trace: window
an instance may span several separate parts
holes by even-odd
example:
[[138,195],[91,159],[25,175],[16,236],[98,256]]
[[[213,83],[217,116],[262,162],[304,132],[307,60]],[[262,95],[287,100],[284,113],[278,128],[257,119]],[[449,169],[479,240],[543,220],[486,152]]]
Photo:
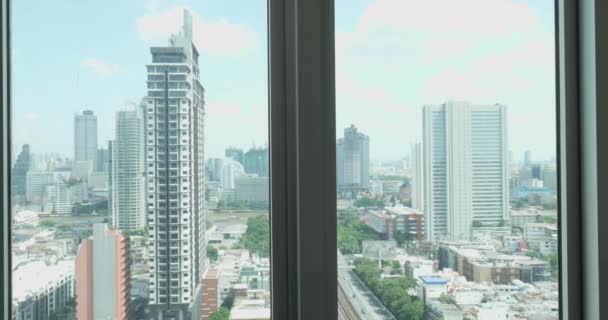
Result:
[[[148,319],[160,316],[166,319],[208,319],[232,313],[242,316],[260,315],[269,318],[271,312],[269,204],[267,2],[261,1],[240,2],[238,11],[233,5],[190,1],[181,5],[158,2],[125,3],[113,0],[102,4],[48,3],[28,4],[12,0],[13,53],[20,58],[13,61],[14,126],[30,128],[11,132],[17,155],[12,171],[14,184],[11,203],[16,223],[12,224],[12,319],[21,319],[26,312],[42,319]],[[35,58],[32,40],[48,50],[48,59]],[[254,301],[234,299],[234,291],[245,289]],[[121,299],[109,307],[101,300],[110,295]],[[74,46],[64,46],[56,37],[75,39]],[[41,74],[57,74],[53,81],[39,78]],[[34,84],[23,80],[33,77],[41,79]],[[28,173],[34,188],[26,189]],[[32,27],[31,20],[44,27]]]
[[[336,155],[338,230],[338,300],[343,308],[364,318],[409,319],[441,318],[448,313],[457,318],[467,317],[467,313],[492,314],[491,318],[559,317],[559,257],[557,139],[554,9],[552,2],[534,4],[508,0],[431,2],[405,1],[361,1],[356,7],[349,1],[336,0]],[[526,286],[532,290],[504,290],[504,286]],[[516,308],[504,301],[520,299]]]
[[[462,237],[470,229],[479,234],[484,228],[503,228],[506,224],[495,219],[497,191],[504,189],[495,182],[504,181],[485,157],[505,148],[496,148],[496,127],[504,125],[493,115],[477,112],[472,116],[440,110],[452,110],[455,92],[465,92],[472,106],[507,105],[506,137],[513,136],[513,128],[521,119],[513,118],[509,94],[496,94],[509,89],[524,90],[542,82],[548,87],[532,94],[541,94],[554,85],[556,108],[530,117],[533,128],[524,128],[532,145],[540,137],[553,139],[556,143],[542,147],[556,149],[557,207],[559,208],[555,232],[558,235],[557,258],[548,263],[559,265],[558,298],[538,302],[539,310],[553,304],[552,319],[604,319],[608,306],[600,298],[606,295],[607,282],[602,270],[608,269],[604,255],[608,249],[604,231],[608,226],[601,210],[607,206],[604,194],[608,173],[602,164],[608,160],[604,147],[608,120],[601,107],[608,101],[608,91],[602,90],[604,79],[608,78],[604,67],[608,40],[601,18],[608,13],[599,1],[556,1],[554,10],[547,9],[553,2],[499,0],[476,1],[474,10],[462,13],[473,0],[423,2],[383,0],[268,0],[268,3],[247,3],[225,8],[192,0],[184,5],[199,16],[192,20],[194,29],[201,18],[205,27],[232,26],[229,33],[207,33],[205,40],[213,40],[216,34],[226,35],[220,41],[206,41],[195,52],[168,45],[168,34],[180,30],[178,25],[154,22],[155,35],[142,40],[146,18],[175,7],[164,2],[117,3],[114,0],[97,9],[94,3],[55,6],[1,0],[0,26],[2,57],[0,96],[2,98],[2,134],[0,135],[3,161],[0,161],[0,204],[4,207],[0,222],[2,276],[0,277],[0,318],[30,317],[71,318],[70,310],[63,307],[69,303],[70,287],[78,290],[68,272],[58,272],[68,277],[59,277],[55,283],[63,289],[46,299],[27,304],[12,299],[22,293],[18,276],[25,266],[36,267],[12,252],[21,248],[27,236],[36,241],[44,236],[65,236],[62,231],[74,227],[64,223],[70,217],[67,206],[49,216],[37,216],[39,223],[28,232],[29,215],[15,215],[18,212],[43,210],[58,201],[48,195],[63,196],[62,188],[29,188],[34,193],[33,203],[27,203],[28,185],[44,184],[51,175],[35,175],[33,171],[25,177],[25,204],[8,192],[24,193],[14,182],[23,180],[23,166],[17,165],[26,140],[30,142],[31,163],[40,162],[40,150],[70,146],[71,138],[60,138],[72,124],[49,120],[71,107],[69,123],[76,115],[83,119],[98,117],[98,149],[107,149],[108,154],[120,153],[120,144],[105,144],[115,133],[114,109],[142,111],[143,128],[163,127],[157,133],[171,129],[196,130],[197,127],[206,134],[190,135],[187,149],[158,144],[144,133],[144,148],[154,148],[152,160],[164,161],[168,151],[178,156],[184,151],[185,161],[214,157],[223,158],[226,150],[218,150],[208,142],[235,136],[234,133],[247,130],[247,143],[230,142],[247,152],[252,140],[261,148],[268,148],[268,162],[272,163],[267,172],[271,191],[272,266],[266,279],[272,278],[272,319],[322,319],[357,317],[363,311],[370,317],[364,303],[357,304],[353,310],[345,296],[343,284],[351,266],[348,253],[337,259],[338,242],[347,240],[344,223],[354,223],[364,234],[366,229],[349,215],[337,215],[357,190],[354,185],[338,194],[337,139],[345,139],[344,130],[354,123],[358,132],[368,136],[373,170],[369,176],[376,181],[378,167],[390,167],[391,164],[375,165],[380,143],[393,140],[391,152],[416,153],[416,146],[409,146],[410,134],[399,133],[401,129],[421,132],[424,122],[428,136],[437,138],[460,130],[458,126],[440,126],[441,123],[462,124],[468,121],[475,134],[460,136],[461,139],[435,139],[430,150],[436,158],[429,167],[435,173],[433,185],[424,189],[436,198],[463,199],[454,194],[470,190],[441,185],[443,176],[470,178],[481,190],[475,200],[461,202],[470,206],[475,219],[443,219],[443,215],[432,216],[435,228],[430,232],[442,235],[442,230],[453,230],[449,237]],[[157,227],[127,236],[143,238],[131,259],[137,265],[155,257],[147,275],[137,279],[149,279],[133,285],[131,292],[146,293],[145,287],[159,293],[131,300],[137,305],[173,304],[201,306],[196,289],[200,273],[192,258],[207,246],[191,246],[191,250],[180,250],[181,235],[217,231],[238,209],[216,216],[210,230],[190,228],[185,231],[178,226],[197,226],[202,221],[191,206],[208,203],[193,201],[187,213],[171,223],[169,213],[183,209],[182,203],[168,204],[155,195],[166,194],[168,188],[160,189],[155,185],[175,181],[183,176],[157,178],[153,171],[141,182],[155,199],[148,201],[145,192],[142,198],[149,219],[142,219]],[[529,68],[509,68],[500,57],[514,40],[524,45],[529,36],[539,36],[534,25],[535,15],[526,15],[512,24],[512,12],[532,7],[544,21],[556,20],[546,25],[546,31],[555,29],[554,81],[540,81],[538,69],[552,59],[543,53],[542,36],[538,38],[537,46],[523,52],[507,51],[515,56],[517,66],[533,53],[538,63]],[[415,71],[430,65],[433,72],[448,68],[461,61],[463,50],[471,54],[470,64],[484,63],[487,72],[483,82],[464,81],[477,73],[474,68],[456,69],[437,77],[451,77],[462,81],[448,81],[451,92],[425,91],[423,98],[407,104],[408,112],[399,112],[410,98],[392,99],[395,96],[410,96],[428,86],[446,88],[445,81],[424,81],[418,86],[403,85],[403,79],[415,79],[427,73]],[[408,305],[398,314],[417,310],[416,303],[424,300],[426,317],[433,317],[446,308],[445,303],[461,304],[454,289],[447,295],[432,296],[439,291],[424,290],[420,281],[408,297],[396,302]],[[130,96],[134,91],[147,96],[147,86],[151,91],[162,91],[169,80],[166,73],[181,73],[191,86],[183,88],[189,94],[179,98],[179,116],[169,120],[167,106],[175,106],[178,98],[168,99],[168,94],[157,97]],[[540,276],[552,276],[533,264],[526,268],[493,268],[483,274],[495,284],[519,276],[521,282]],[[224,125],[213,116],[237,120],[265,103],[260,102],[268,91],[269,117],[258,111],[250,121],[214,140],[207,133],[218,131],[209,124]],[[68,164],[78,168],[74,174],[92,176],[85,180],[87,188],[102,184],[101,168],[58,159],[35,171],[49,171]],[[87,194],[86,202],[79,202],[77,211],[94,210],[98,215],[92,219],[104,218],[96,204],[104,191],[77,189],[69,197]],[[465,316],[499,318],[504,310],[498,300],[496,309],[487,310],[492,297],[482,297],[483,302]],[[426,230],[425,216],[393,220],[394,230],[404,230],[405,226]],[[513,170],[524,176],[543,176],[543,167],[536,166],[541,149],[530,147],[531,170]],[[506,73],[537,71],[525,81],[496,86]],[[177,269],[156,262],[176,251],[190,262]],[[207,160],[204,166],[191,165],[189,194],[198,180],[208,178]],[[375,191],[392,192],[399,190],[404,181],[384,179],[372,185]],[[505,291],[521,290],[524,297],[526,290],[555,286],[556,282],[504,285]],[[382,287],[403,281],[400,274],[390,274],[397,265],[384,263]],[[266,145],[249,124],[265,125],[268,118],[271,136]],[[160,240],[156,236],[161,230],[179,230],[179,241]],[[474,26],[482,26],[482,33],[496,35],[491,45],[467,46],[473,42],[485,39]],[[449,148],[463,142],[482,147],[467,155],[466,147],[458,153]],[[459,270],[466,276],[475,276],[474,261],[465,260]],[[80,240],[94,236],[85,227],[68,242],[80,245]],[[408,241],[417,245],[406,249],[415,254],[429,249],[423,241]],[[44,271],[61,271],[61,259],[40,266]],[[380,134],[372,127],[387,114],[393,115]],[[69,76],[70,95],[62,95],[55,89]],[[391,125],[397,118],[405,123],[419,120],[418,129]],[[357,260],[375,280],[379,271],[368,262]],[[253,43],[254,51],[238,50],[236,56],[216,48],[242,48]],[[420,58],[420,52],[432,52],[423,56],[424,61],[404,71],[400,66]],[[527,215],[509,215],[509,223],[528,224]],[[425,25],[440,34],[441,43],[419,25],[427,20],[433,23]],[[432,212],[442,212],[454,204],[433,202]],[[555,115],[557,133],[542,128]],[[206,199],[217,196],[207,185],[199,190]],[[539,250],[555,250],[554,241],[539,243]],[[169,283],[169,272],[181,274],[176,287]],[[382,217],[387,204],[374,203],[373,198],[361,201],[375,206],[384,206],[377,216]],[[475,170],[452,166],[457,161],[474,164]],[[529,32],[505,39],[514,27]],[[77,46],[59,45],[57,39],[72,39]],[[526,238],[541,234],[541,229],[528,228]],[[436,253],[438,262],[451,254],[444,249]],[[40,147],[34,140],[48,135],[49,142]],[[205,150],[189,147],[198,141],[205,141]],[[378,307],[390,297],[372,292],[378,298]],[[111,43],[121,43],[120,54],[114,54]],[[382,135],[397,135],[401,140],[377,139]],[[242,95],[250,99],[245,106],[235,101]],[[205,101],[204,113],[190,112]],[[206,91],[207,97],[190,95],[190,91]],[[59,173],[53,179],[72,176],[72,171]],[[103,97],[91,98],[100,88],[105,88]],[[529,109],[548,109],[545,103],[538,103]],[[364,121],[349,120],[348,115],[361,115]],[[366,110],[356,107],[373,97]],[[34,55],[45,48],[47,60]],[[270,84],[265,90],[266,77],[260,76],[268,70]],[[137,101],[134,108],[124,106],[124,101]],[[350,104],[347,93],[359,92]],[[231,312],[222,311],[217,315],[229,319]],[[230,57],[230,63],[215,63],[218,59]],[[170,21],[183,21],[179,11]],[[471,28],[471,32],[459,36],[459,30]],[[97,25],[105,25],[105,30],[93,32]],[[237,196],[232,191],[225,194],[229,200]],[[424,136],[420,134],[420,148],[424,150]],[[171,311],[164,318],[180,318]],[[509,202],[509,205],[526,206],[524,202]],[[510,149],[517,139],[506,139]],[[33,235],[39,228],[52,231]],[[120,32],[111,32],[128,20]],[[362,172],[344,164],[340,168]],[[210,243],[224,239],[205,237]],[[247,81],[237,76],[247,71]],[[407,27],[416,26],[416,32],[407,32]],[[450,154],[450,163],[439,161]],[[135,226],[140,219],[126,219]],[[520,182],[512,179],[509,190]],[[381,68],[386,62],[392,62],[391,68]],[[428,104],[425,116],[418,114]],[[35,125],[21,125],[25,121],[36,122]],[[110,172],[117,162],[108,162]],[[71,150],[59,153],[72,157]],[[120,196],[131,194],[128,187]],[[254,41],[227,41],[234,38]],[[136,61],[147,55],[144,64]],[[544,199],[532,196],[533,203]],[[211,248],[207,257],[216,257]],[[128,124],[130,116],[119,120]],[[52,122],[54,130],[44,130]],[[53,82],[44,75],[54,74]],[[148,76],[163,76],[152,81]],[[520,150],[514,159],[523,158]],[[455,115],[467,121],[455,121]],[[452,309],[458,318],[458,306]],[[413,266],[403,266],[404,273]],[[379,108],[389,102],[390,108]],[[415,190],[415,179],[409,180]],[[191,58],[199,58],[196,66]],[[401,233],[391,234],[402,239]]]

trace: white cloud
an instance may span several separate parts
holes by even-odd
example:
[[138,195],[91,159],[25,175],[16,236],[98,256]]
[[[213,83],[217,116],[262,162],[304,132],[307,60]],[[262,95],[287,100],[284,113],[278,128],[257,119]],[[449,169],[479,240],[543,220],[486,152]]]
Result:
[[[450,99],[467,100],[476,104],[489,103],[503,103],[508,105],[510,114],[510,144],[516,149],[526,147],[537,150],[544,155],[555,152],[555,147],[545,139],[555,135],[554,114],[555,81],[553,32],[527,4],[514,0],[373,0],[365,9],[351,30],[340,29],[336,35],[337,97],[339,126],[360,119],[369,122],[375,119],[376,124],[369,129],[369,135],[386,145],[401,145],[420,138],[421,107],[425,104],[436,104]],[[378,157],[394,157],[399,150],[387,151],[372,145],[372,153],[378,153]],[[538,134],[532,138],[521,129],[531,125],[530,118],[536,119],[535,130]],[[383,92],[370,96],[369,88]],[[358,82],[359,87],[353,87],[349,82]],[[410,106],[400,111],[396,106]],[[340,26],[340,12],[336,18]],[[363,112],[357,109],[367,110],[367,118]]]
[[121,68],[116,64],[109,63],[105,61],[95,58],[88,58],[81,61],[80,65],[85,68],[97,74],[104,75],[110,75],[118,73],[121,71]]
[[[256,44],[256,34],[245,25],[231,23],[225,20],[204,20],[197,13],[190,10],[192,15],[193,31],[193,40],[198,49],[214,55],[221,55],[236,56],[248,54],[253,50]],[[177,6],[170,9],[152,14],[142,16],[137,19],[137,27],[141,38],[149,44],[158,45],[165,44],[171,34],[178,33],[182,25],[184,6]]]
[[40,113],[31,111],[30,112],[26,112],[24,115],[24,118],[28,121],[32,122],[36,121],[40,119]]

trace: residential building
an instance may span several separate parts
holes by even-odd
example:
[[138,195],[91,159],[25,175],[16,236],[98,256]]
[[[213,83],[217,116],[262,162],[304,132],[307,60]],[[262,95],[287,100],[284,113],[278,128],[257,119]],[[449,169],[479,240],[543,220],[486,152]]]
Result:
[[556,253],[558,248],[558,229],[556,224],[534,223],[529,223],[523,227],[523,238],[528,242],[529,248],[536,250],[545,255]]
[[539,216],[538,212],[534,211],[513,211],[513,209],[510,213],[510,223],[512,227],[518,227],[522,229],[527,225],[532,223],[536,223]]
[[71,177],[77,179],[88,180],[91,175],[93,172],[94,166],[94,162],[90,160],[80,160],[78,161],[74,161],[72,166]]
[[97,150],[96,166],[95,171],[98,172],[102,172],[107,173],[109,168],[109,153],[108,149],[102,148],[101,148]]
[[209,269],[205,274],[202,281],[202,316],[202,320],[208,320],[210,315],[219,309],[220,301],[220,295],[218,290],[218,286],[219,270],[215,269]]
[[[509,284],[516,280],[527,280],[532,279],[529,275],[531,266],[535,266],[535,281],[547,281],[550,268],[549,261],[533,259],[524,255],[509,255],[498,252],[494,248],[484,245],[463,242],[459,243],[447,242],[440,242],[439,249],[439,269],[442,270],[448,268],[463,276],[469,281],[480,283],[485,282],[497,284]],[[542,279],[540,275],[545,275]]]
[[235,195],[236,201],[258,202],[262,202],[268,204],[269,200],[269,178],[266,176],[262,177],[255,175],[243,175],[235,178]]
[[39,223],[39,221],[38,212],[30,211],[25,210],[27,211],[19,211],[14,214],[12,218],[13,220],[12,227],[17,228],[24,226],[37,227]]
[[31,202],[42,203],[46,191],[46,187],[50,185],[54,184],[55,180],[54,174],[50,172],[45,172],[29,171],[26,175],[26,197],[27,201]]
[[12,189],[11,191],[14,196],[18,196],[24,198],[26,197],[27,189],[27,174],[30,169],[31,164],[30,149],[29,144],[24,144],[21,151],[18,156],[13,167],[12,174]]
[[148,95],[145,99],[146,159],[146,203],[149,231],[150,252],[149,261],[149,309],[160,318],[199,317],[202,294],[200,285],[206,266],[206,234],[204,148],[204,89],[200,82],[199,53],[192,41],[192,18],[188,11],[184,9],[184,24],[179,33],[171,36],[167,47],[151,47],[152,63],[147,65],[148,75],[147,79]]
[[409,234],[414,238],[421,240],[424,236],[424,214],[420,211],[401,206],[402,207],[386,207],[382,210],[367,210],[364,217],[364,222],[382,236],[382,238],[386,240],[395,240],[396,232],[401,232],[405,234]]
[[244,154],[242,149],[234,147],[230,147],[225,150],[225,157],[228,158],[232,159],[238,162],[242,165],[244,165]]
[[49,320],[51,315],[60,310],[73,300],[74,296],[74,260],[64,260],[60,261],[55,264],[48,264],[44,261],[40,260],[26,262],[17,266],[12,273],[12,307],[13,319],[20,320]]
[[84,202],[88,200],[88,187],[87,182],[81,179],[72,179],[66,180],[62,179],[58,179],[54,185],[47,187],[47,197],[48,207],[51,213],[59,215],[68,215],[72,213],[72,209],[76,204]]
[[[337,140],[336,149],[337,188],[339,193],[352,193],[369,189],[369,173],[370,169],[369,152],[369,137],[361,132],[353,125],[344,129],[344,137]],[[383,192],[387,192],[385,187]]]
[[506,106],[497,104],[476,106],[465,102],[448,102],[437,106],[424,106],[423,111],[423,136],[425,199],[425,234],[428,240],[445,239],[471,239],[476,228],[487,230],[503,228],[508,221],[509,190],[508,186]]
[[244,154],[243,166],[246,173],[251,174],[257,174],[260,176],[268,176],[269,171],[268,150],[267,148],[256,148],[252,148]]
[[422,143],[418,142],[411,146],[411,161],[412,165],[411,167],[412,171],[411,176],[412,195],[411,200],[412,208],[417,210],[424,211],[424,173],[423,150]]
[[383,185],[382,181],[378,180],[370,180],[369,185],[369,192],[372,196],[377,197],[383,196],[384,194]]
[[111,193],[112,205],[110,209],[112,220],[112,227],[124,231],[131,231],[144,228],[147,222],[145,203],[145,165],[144,161],[145,153],[144,122],[141,110],[137,106],[132,108],[116,112],[115,139],[112,143]]
[[416,239],[421,240],[424,238],[424,212],[411,208],[403,206],[395,206],[393,207],[385,207],[384,210],[389,214],[395,217],[395,230],[400,231],[411,236]]
[[124,320],[129,318],[130,289],[130,271],[129,238],[120,234],[117,230],[108,228],[107,224],[93,224],[93,237],[82,241],[79,247],[75,263],[76,297],[76,313],[77,319],[84,319],[88,320],[103,319]]
[[79,114],[74,115],[74,161],[91,161],[92,165],[92,168],[96,168],[98,147],[97,132],[97,117],[92,110],[86,110]]

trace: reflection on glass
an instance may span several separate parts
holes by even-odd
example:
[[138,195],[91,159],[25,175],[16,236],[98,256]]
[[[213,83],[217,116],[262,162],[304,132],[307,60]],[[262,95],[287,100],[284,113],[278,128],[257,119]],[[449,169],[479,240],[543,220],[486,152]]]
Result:
[[555,126],[554,13],[553,3],[505,0],[416,1],[370,0],[340,1],[336,2],[337,185],[339,319],[558,319],[558,265],[556,138]]
[[[266,2],[242,1],[243,11],[235,11],[233,5],[192,2],[188,7],[153,1],[126,3],[116,1],[108,3],[16,3],[13,9],[14,103],[12,193],[13,320],[75,319],[270,319],[269,190],[267,103]],[[44,48],[46,59],[35,53]]]

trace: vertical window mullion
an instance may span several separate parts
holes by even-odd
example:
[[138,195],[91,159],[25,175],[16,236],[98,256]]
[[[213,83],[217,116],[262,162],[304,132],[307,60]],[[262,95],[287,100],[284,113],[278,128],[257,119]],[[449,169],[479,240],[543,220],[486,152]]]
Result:
[[560,312],[562,319],[582,319],[581,298],[581,228],[580,165],[578,89],[578,67],[577,4],[572,1],[565,1],[561,0],[556,3],[556,34],[557,92],[558,146],[559,192],[559,227],[560,233],[559,240],[560,255]]
[[10,99],[9,95],[10,89],[10,55],[9,57],[10,44],[9,25],[10,27],[9,6],[8,0],[3,0],[0,4],[0,50],[1,54],[0,73],[1,73],[0,90],[1,107],[0,120],[2,127],[0,137],[0,146],[1,150],[0,171],[0,203],[1,207],[0,228],[0,253],[1,257],[0,294],[2,301],[0,301],[0,318],[5,319],[10,319],[12,302],[11,297],[11,227],[10,176],[11,154],[10,134],[11,130],[10,121]]
[[337,319],[336,219],[335,152],[334,37],[333,1],[313,0],[270,0],[270,91],[271,101],[270,130],[272,151],[271,158],[271,191],[273,286],[273,319]]

